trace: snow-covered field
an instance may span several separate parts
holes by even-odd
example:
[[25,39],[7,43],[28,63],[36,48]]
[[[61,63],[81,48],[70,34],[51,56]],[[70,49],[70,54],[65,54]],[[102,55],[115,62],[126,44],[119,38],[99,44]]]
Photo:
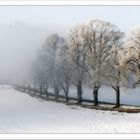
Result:
[[34,98],[28,95],[29,94],[22,93],[13,89],[9,86],[0,86],[0,133],[140,133],[140,114],[132,114],[113,112],[88,109],[75,106],[68,106],[64,104],[48,101],[44,101],[41,99]]

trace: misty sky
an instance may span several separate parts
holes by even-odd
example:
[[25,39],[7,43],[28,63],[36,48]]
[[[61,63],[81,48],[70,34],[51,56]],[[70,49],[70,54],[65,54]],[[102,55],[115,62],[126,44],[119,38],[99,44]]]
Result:
[[136,25],[140,24],[140,6],[0,6],[0,81],[4,77],[11,77],[17,75],[22,71],[26,71],[26,69],[30,64],[34,57],[36,53],[38,48],[43,44],[47,36],[51,33],[67,34],[69,29],[75,24],[81,22],[91,19],[100,19],[109,21],[117,25],[122,31],[126,32],[130,29]]
[[119,26],[124,31],[140,23],[139,12],[140,14],[140,6],[1,6],[0,9],[0,16],[1,22],[8,23],[12,23],[17,20],[18,21],[24,22],[32,26],[37,26],[47,28],[47,26],[57,27],[62,27],[67,30],[69,27],[78,22],[80,22],[94,18],[97,18],[111,21],[112,22]]

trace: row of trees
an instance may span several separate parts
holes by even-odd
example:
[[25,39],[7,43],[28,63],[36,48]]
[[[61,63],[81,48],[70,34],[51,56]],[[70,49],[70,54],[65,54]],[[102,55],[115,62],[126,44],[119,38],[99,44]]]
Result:
[[101,85],[110,85],[115,90],[116,96],[116,107],[120,106],[120,85],[126,85],[132,81],[132,78],[130,78],[130,74],[134,81],[133,85],[140,83],[140,28],[135,29],[125,38],[125,34],[119,30],[117,26],[109,22],[100,20],[91,20],[91,21],[79,24],[73,27],[70,31],[69,35],[65,38],[55,34],[50,35],[46,40],[44,44],[40,49],[37,57],[33,65],[31,79],[30,84],[34,86],[34,88],[39,88],[41,94],[46,94],[48,97],[48,88],[50,87],[54,89],[55,99],[58,100],[60,90],[63,90],[67,102],[69,99],[69,92],[70,86],[75,86],[77,90],[77,95],[78,103],[82,103],[83,85],[86,85],[93,89],[94,105],[98,105],[98,92]]

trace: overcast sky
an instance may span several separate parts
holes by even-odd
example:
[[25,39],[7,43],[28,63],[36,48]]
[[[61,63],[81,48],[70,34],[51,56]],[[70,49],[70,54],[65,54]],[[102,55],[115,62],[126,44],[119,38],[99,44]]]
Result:
[[0,21],[3,22],[11,23],[17,20],[24,22],[32,26],[34,26],[33,25],[47,28],[47,26],[51,26],[55,27],[59,26],[64,28],[62,29],[67,29],[72,25],[78,22],[84,21],[92,18],[96,18],[108,20],[114,23],[120,27],[121,29],[125,31],[134,26],[138,24],[140,24],[140,20],[139,16],[140,12],[140,6],[1,6],[0,9]]
[[71,27],[75,24],[81,22],[91,19],[100,19],[109,21],[117,25],[122,31],[126,32],[130,29],[136,25],[140,24],[140,6],[0,6],[0,79],[6,75],[8,77],[11,75],[17,75],[18,71],[22,71],[29,65],[28,60],[30,62],[38,48],[43,44],[48,34],[56,32],[61,34],[65,33],[66,34]]

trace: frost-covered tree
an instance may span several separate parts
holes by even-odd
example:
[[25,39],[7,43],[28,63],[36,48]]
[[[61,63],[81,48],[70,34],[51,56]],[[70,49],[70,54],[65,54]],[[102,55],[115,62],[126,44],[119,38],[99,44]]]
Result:
[[50,76],[50,71],[49,62],[47,60],[48,57],[46,52],[42,49],[44,48],[41,48],[38,53],[37,57],[34,63],[33,62],[32,72],[33,80],[34,88],[40,89],[39,90],[41,95],[43,94],[47,94],[45,95],[48,96],[48,91],[49,81],[51,77]]
[[106,63],[111,53],[110,53],[112,46],[118,46],[116,45],[120,42],[119,41],[124,35],[117,27],[109,22],[104,21],[100,20],[92,20],[85,24],[86,28],[86,43],[85,47],[86,53],[87,56],[86,56],[88,63],[89,69],[88,67],[88,72],[90,76],[92,84],[91,82],[91,84],[93,88],[94,101],[94,105],[98,105],[98,91],[102,83],[104,77],[102,75],[106,72],[104,68],[104,65],[106,65]]
[[47,53],[48,59],[48,66],[50,70],[50,73],[49,74],[51,77],[50,81],[49,81],[54,88],[55,96],[56,100],[58,98],[59,94],[60,87],[59,82],[58,67],[58,66],[60,62],[60,57],[59,59],[60,55],[58,54],[60,54],[62,47],[66,44],[63,42],[65,42],[63,38],[56,34],[53,34],[49,36],[46,41],[44,45],[44,51],[48,52]]
[[61,51],[65,44],[63,43],[65,42],[63,38],[56,34],[53,34],[48,37],[43,45],[40,49],[38,53],[37,57],[33,66],[33,77],[35,85],[36,85],[39,87],[40,93],[41,94],[45,93],[48,97],[48,87],[52,87],[54,90],[55,94],[55,98],[57,99],[59,95],[60,85],[59,81],[59,76],[58,74],[60,67],[59,68],[60,62],[60,55],[59,55]]
[[122,65],[126,66],[124,67],[127,72],[129,71],[127,70],[131,71],[131,74],[135,74],[134,87],[136,84],[140,84],[140,26],[135,27],[134,29],[132,29],[127,38],[125,44],[125,56],[122,62]]
[[121,54],[123,50],[124,49],[120,46],[121,44],[118,46],[112,46],[112,49],[110,51],[110,55],[106,61],[105,66],[104,64],[104,68],[105,72],[102,74],[104,78],[105,84],[107,84],[111,85],[114,90],[115,90],[116,96],[116,107],[119,107],[120,105],[120,87],[122,83],[123,75],[122,75],[124,68],[123,70],[120,64],[120,60],[122,59]]
[[81,103],[82,101],[82,87],[86,72],[86,59],[85,55],[84,50],[83,48],[85,47],[84,34],[85,36],[84,31],[84,26],[81,24],[75,26],[71,29],[70,33],[69,38],[68,50],[69,49],[68,51],[71,59],[72,65],[73,70],[71,71],[73,72],[72,75],[72,80],[73,84],[77,87],[77,91],[78,103]]
[[72,65],[70,61],[69,56],[67,53],[67,48],[68,50],[67,46],[64,46],[64,48],[62,48],[60,56],[60,62],[58,67],[59,67],[58,73],[59,77],[59,82],[60,86],[64,92],[65,93],[66,101],[70,100],[69,99],[69,89],[71,84],[72,76],[72,71],[73,73],[72,69]]

